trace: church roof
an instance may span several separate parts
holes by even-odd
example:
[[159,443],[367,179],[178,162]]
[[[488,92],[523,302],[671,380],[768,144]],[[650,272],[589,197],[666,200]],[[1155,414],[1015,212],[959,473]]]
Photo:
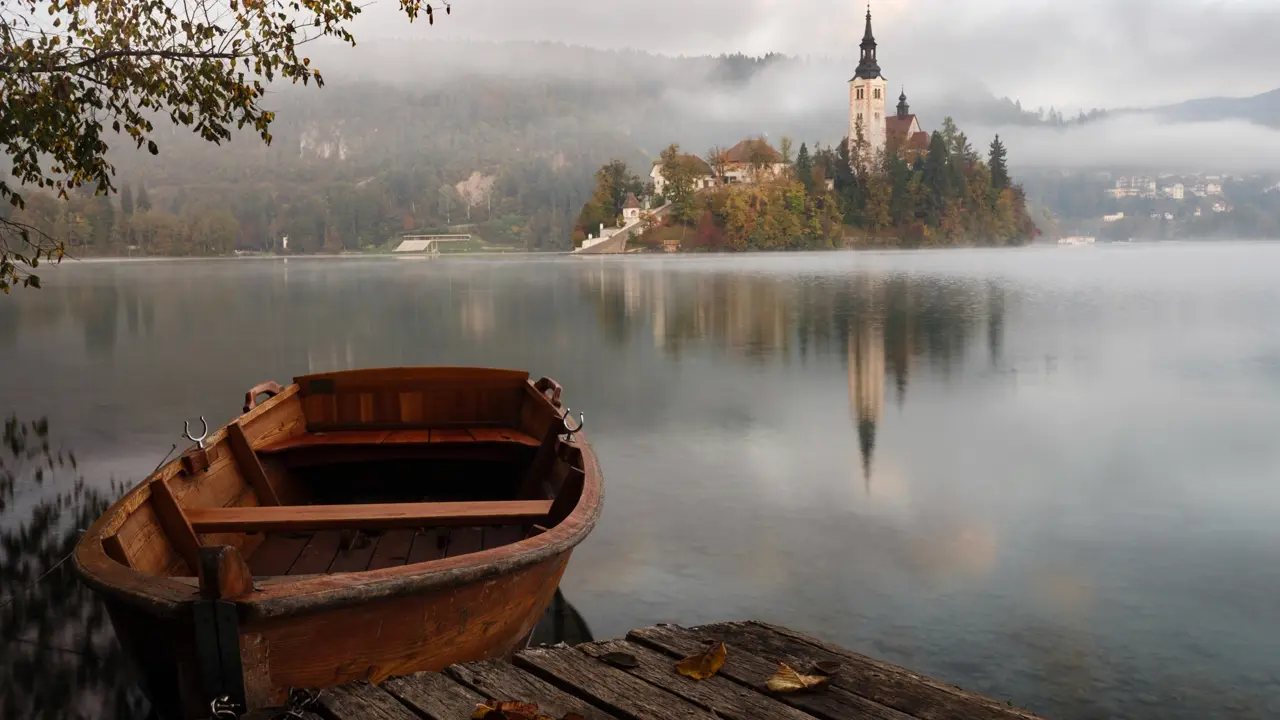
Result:
[[[712,175],[713,171],[711,167],[705,160],[698,156],[690,153],[682,153],[677,157],[682,161],[692,163],[700,175],[705,176]],[[660,167],[662,164],[661,160],[655,160],[654,165],[655,169]]]
[[912,150],[927,151],[932,137],[927,132],[919,131],[912,132],[912,127],[919,127],[917,117],[913,114],[908,114],[904,116],[890,116],[886,118],[886,134],[891,137],[895,136],[900,138],[904,149]]
[[916,122],[916,116],[913,114],[901,115],[903,116],[894,115],[886,117],[886,128],[887,134],[891,135],[895,134],[905,136],[909,133]]
[[870,5],[868,5],[864,35],[860,44],[861,52],[860,61],[857,67],[854,78],[873,79],[882,77],[876,57],[876,50],[877,46],[872,29]]
[[623,209],[637,209],[641,208],[641,205],[634,193],[628,193],[623,206]]
[[783,162],[782,155],[765,140],[757,138],[744,140],[727,150],[725,158],[728,163],[751,164],[754,155],[759,154],[768,163],[774,164]]

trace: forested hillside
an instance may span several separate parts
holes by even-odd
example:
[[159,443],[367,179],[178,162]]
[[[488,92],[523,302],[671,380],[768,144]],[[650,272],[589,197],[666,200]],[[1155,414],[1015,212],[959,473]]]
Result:
[[[675,139],[688,147],[708,147],[756,134],[802,137],[835,144],[844,128],[846,70],[840,61],[748,56],[678,58],[542,44],[433,43],[399,47],[392,41],[324,57],[330,82],[323,89],[280,86],[266,105],[276,112],[270,147],[246,131],[222,146],[212,146],[183,130],[161,138],[158,156],[133,150],[124,138],[112,152],[123,194],[108,199],[83,192],[64,202],[32,192],[26,210],[2,208],[67,241],[72,255],[198,255],[253,251],[289,252],[344,251],[383,247],[405,232],[469,232],[488,242],[531,249],[568,249],[574,217],[592,192],[594,170],[615,158],[645,173],[661,147]],[[1040,123],[1039,117],[993,97],[984,112]]]

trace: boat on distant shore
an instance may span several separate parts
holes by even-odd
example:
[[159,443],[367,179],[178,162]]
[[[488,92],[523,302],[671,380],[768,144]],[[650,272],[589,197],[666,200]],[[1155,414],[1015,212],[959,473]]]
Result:
[[553,598],[572,551],[591,531],[602,509],[602,476],[597,460],[561,399],[561,386],[545,377],[533,383],[526,372],[475,368],[389,368],[300,376],[287,389],[270,382],[249,390],[242,415],[213,434],[187,435],[196,445],[154,473],[107,510],[85,533],[73,554],[78,575],[103,598],[120,644],[141,672],[147,693],[161,718],[206,718],[215,699],[241,711],[282,705],[291,688],[323,688],[355,680],[371,681],[476,660],[505,657],[524,646]]
[[1058,244],[1062,245],[1079,246],[1095,244],[1096,240],[1095,236],[1067,236],[1059,239]]

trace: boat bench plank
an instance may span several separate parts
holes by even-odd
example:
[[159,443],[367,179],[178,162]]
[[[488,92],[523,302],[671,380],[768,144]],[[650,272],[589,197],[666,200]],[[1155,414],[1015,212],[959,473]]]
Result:
[[308,433],[281,439],[254,449],[260,454],[271,454],[325,446],[349,446],[429,444],[468,443],[480,442],[516,444],[534,448],[540,447],[541,442],[526,433],[506,428],[449,428],[445,429],[415,430],[340,430]]
[[439,525],[505,525],[530,523],[545,519],[552,507],[552,501],[536,500],[494,501],[287,506],[221,507],[183,508],[186,519],[197,533],[376,528],[380,529],[405,528]]

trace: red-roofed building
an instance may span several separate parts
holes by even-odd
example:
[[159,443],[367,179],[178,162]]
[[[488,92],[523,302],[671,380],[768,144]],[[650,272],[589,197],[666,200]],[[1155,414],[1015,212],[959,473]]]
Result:
[[922,131],[916,115],[911,114],[904,91],[900,95],[896,115],[886,118],[886,146],[889,150],[900,149],[909,155],[927,153],[931,139],[929,133]]
[[[724,153],[724,182],[730,183],[775,177],[785,171],[786,167],[781,154],[762,138],[754,138],[741,141]],[[762,176],[756,179],[752,175],[758,172]]]

